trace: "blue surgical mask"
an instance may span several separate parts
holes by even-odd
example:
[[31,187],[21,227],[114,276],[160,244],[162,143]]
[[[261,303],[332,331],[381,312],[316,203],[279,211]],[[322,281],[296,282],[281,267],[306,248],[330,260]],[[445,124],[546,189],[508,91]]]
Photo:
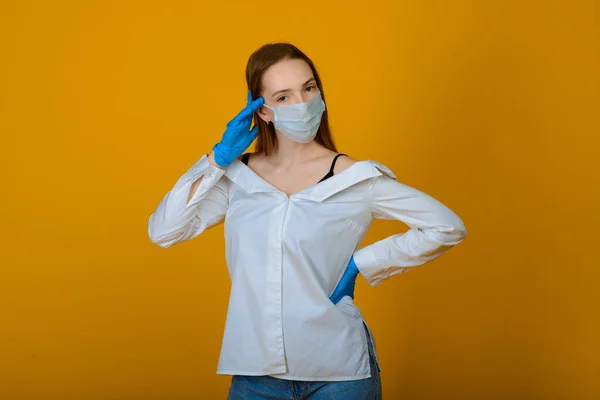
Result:
[[283,134],[291,139],[301,143],[309,143],[314,139],[318,130],[321,120],[322,114],[325,110],[325,104],[321,97],[320,92],[318,92],[307,102],[298,104],[284,105],[272,107],[265,104],[264,106],[274,111],[274,127]]

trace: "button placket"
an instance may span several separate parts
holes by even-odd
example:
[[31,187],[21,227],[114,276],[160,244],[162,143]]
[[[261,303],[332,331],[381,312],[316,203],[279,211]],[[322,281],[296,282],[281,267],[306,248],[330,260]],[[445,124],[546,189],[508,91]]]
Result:
[[283,317],[282,312],[282,290],[283,280],[282,282],[283,274],[283,239],[285,226],[289,209],[289,198],[285,195],[285,201],[281,219],[281,228],[279,231],[277,243],[277,253],[278,257],[277,268],[277,278],[278,284],[275,291],[277,298],[275,305],[277,314],[278,337],[276,341],[277,346],[280,350],[280,354],[282,363],[285,363],[285,358],[283,342],[283,332],[282,321]]

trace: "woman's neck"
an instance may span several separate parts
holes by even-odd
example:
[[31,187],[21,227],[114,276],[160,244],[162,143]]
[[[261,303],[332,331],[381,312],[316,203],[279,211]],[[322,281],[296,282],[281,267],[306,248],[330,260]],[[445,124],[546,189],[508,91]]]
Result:
[[314,140],[306,144],[297,142],[288,138],[281,134],[277,133],[277,141],[272,153],[269,157],[269,163],[278,167],[287,167],[307,160],[315,157],[318,152],[324,148]]

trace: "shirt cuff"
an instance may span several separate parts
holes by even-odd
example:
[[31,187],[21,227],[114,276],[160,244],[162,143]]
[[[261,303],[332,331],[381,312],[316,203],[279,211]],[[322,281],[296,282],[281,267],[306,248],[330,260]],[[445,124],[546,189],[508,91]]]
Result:
[[358,250],[353,255],[355,263],[360,273],[372,287],[376,286],[388,278],[390,274],[388,270],[376,256],[373,250],[373,245],[369,245]]

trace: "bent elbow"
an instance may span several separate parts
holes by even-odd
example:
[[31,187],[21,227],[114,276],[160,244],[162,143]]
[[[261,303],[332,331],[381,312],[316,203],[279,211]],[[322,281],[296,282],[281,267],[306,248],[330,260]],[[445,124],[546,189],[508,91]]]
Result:
[[460,226],[454,226],[452,230],[452,231],[446,233],[447,237],[446,242],[451,245],[456,245],[462,242],[467,236],[467,232],[465,227],[461,224]]
[[455,245],[463,241],[467,236],[467,231],[465,225],[462,220],[458,215],[454,214],[453,217],[445,227],[446,228],[444,233],[448,236],[448,240],[451,244]]
[[171,246],[171,245],[172,244],[167,241],[162,241],[151,236],[150,239],[152,243],[162,248],[167,248]]
[[163,248],[166,248],[170,247],[173,243],[173,241],[171,240],[162,239],[159,235],[154,234],[150,234],[149,237],[151,242],[156,245]]
[[468,234],[465,226],[462,220],[458,217],[457,216],[458,222],[454,224],[454,229],[455,233],[460,241],[464,240],[467,236]]
[[443,245],[448,246],[453,246],[458,244],[464,240],[467,236],[467,232],[465,227],[463,223],[459,219],[459,222],[451,225],[445,225],[434,227],[429,230],[437,242]]
[[154,219],[154,214],[152,214],[149,219],[148,226],[148,235],[151,242],[156,245],[160,247],[165,248],[170,247],[171,243],[163,238],[162,231]]
[[467,236],[467,231],[462,221],[460,225],[455,225],[453,230],[452,233],[454,237],[456,242],[458,243],[464,240]]

